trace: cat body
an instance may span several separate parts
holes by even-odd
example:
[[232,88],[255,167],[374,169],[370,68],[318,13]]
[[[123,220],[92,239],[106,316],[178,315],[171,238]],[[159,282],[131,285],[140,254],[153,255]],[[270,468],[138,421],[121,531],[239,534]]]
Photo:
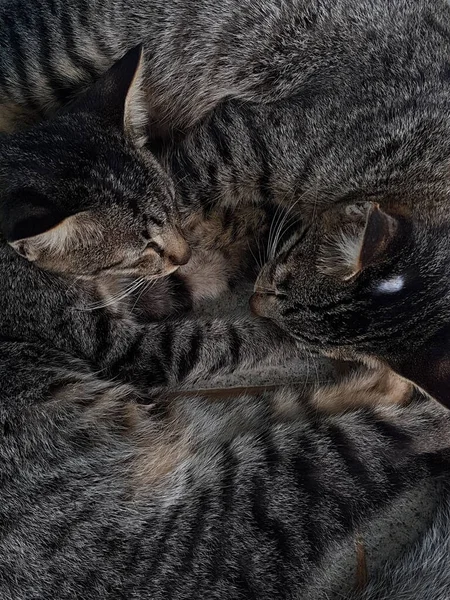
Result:
[[[336,543],[353,544],[357,530],[415,486],[433,485],[448,474],[449,416],[435,404],[416,399],[406,408],[395,406],[362,409],[342,415],[329,415],[331,388],[326,388],[326,412],[322,414],[320,389],[310,404],[307,393],[285,390],[261,396],[220,399],[155,397],[152,405],[133,384],[120,384],[122,369],[116,366],[116,380],[102,380],[85,366],[86,362],[62,352],[17,342],[2,343],[0,420],[2,427],[0,474],[0,594],[5,600],[35,598],[75,599],[93,595],[98,598],[294,598],[301,594]],[[374,381],[361,378],[361,399],[373,395]],[[133,351],[134,364],[143,364],[143,357]],[[178,350],[179,370],[187,368]]]
[[[93,594],[99,598],[289,598],[311,585],[310,577],[337,542],[353,544],[357,528],[417,486],[438,483],[448,472],[449,415],[436,405],[410,395],[410,390],[365,376],[334,390],[329,386],[309,394],[286,390],[256,397],[214,399],[177,396],[167,400],[159,389],[195,382],[197,378],[262,361],[274,355],[280,359],[296,351],[270,322],[240,321],[233,323],[187,319],[142,325],[95,306],[96,299],[84,286],[34,267],[3,242],[1,252],[3,291],[0,300],[0,434],[0,596],[6,600],[34,598],[80,599]],[[336,403],[341,406],[343,395],[348,399],[348,414],[336,415]],[[382,395],[395,406],[374,407]],[[351,410],[361,403],[365,410]]]
[[376,572],[364,590],[349,596],[349,600],[387,600],[393,597],[409,600],[427,600],[432,598],[438,600],[445,600],[449,597],[450,584],[448,571],[445,567],[448,560],[449,550],[449,534],[450,522],[448,488],[444,486],[439,495],[439,500],[431,520],[425,531],[416,542],[408,547],[399,560],[395,561],[386,561]]
[[[76,284],[34,267],[2,242],[1,403],[0,520],[1,598],[142,598],[297,598],[333,542],[352,542],[363,523],[405,492],[448,475],[448,413],[418,398],[407,407],[369,408],[340,415],[320,414],[320,389],[311,400],[295,392],[225,401],[148,399],[148,392],[279,353],[295,351],[269,322],[199,323],[189,319],[143,325],[90,306],[98,300]],[[420,99],[423,89],[447,89],[438,77],[448,41],[434,17],[448,18],[445,3],[285,3],[157,5],[147,20],[134,5],[81,3],[68,9],[61,3],[28,5],[19,2],[3,6],[5,82],[2,87],[3,114],[35,120],[75,97],[70,107],[37,127],[3,138],[0,153],[4,236],[29,259],[55,271],[54,239],[85,240],[86,223],[102,224],[104,214],[114,215],[97,247],[105,244],[110,231],[121,232],[108,247],[127,248],[135,261],[151,242],[146,271],[161,269],[157,257],[186,258],[181,218],[205,213],[218,195],[226,195],[224,204],[233,204],[244,180],[251,181],[247,201],[275,200],[289,207],[299,198],[297,214],[305,220],[293,241],[283,242],[278,262],[265,267],[256,290],[288,298],[291,320],[257,296],[253,307],[305,338],[312,325],[303,316],[297,295],[304,288],[326,305],[315,321],[328,342],[345,325],[351,349],[362,340],[350,338],[355,314],[333,316],[329,289],[315,283],[316,259],[323,258],[331,276],[346,277],[354,256],[348,251],[348,263],[320,248],[326,237],[312,236],[315,211],[350,204],[373,193],[374,183],[350,186],[348,153],[361,158],[377,138],[371,125],[368,148],[356,144],[361,132],[354,126],[355,143],[327,153],[322,140],[335,143],[332,120],[342,116],[340,104],[345,98],[360,111],[364,108],[351,84],[370,53],[370,31],[374,40],[373,66],[380,66],[378,40],[385,40],[391,89],[375,88],[385,76],[370,67],[372,107],[362,121],[368,127],[376,100],[382,115],[405,76]],[[375,220],[386,235],[399,230],[383,199],[382,214],[367,201],[360,211],[349,211],[350,233],[363,243]],[[428,325],[424,337],[445,320],[445,276],[421,289],[419,310]],[[142,124],[136,113],[162,122],[158,132],[203,122],[176,147],[153,140],[154,157],[143,146]],[[116,78],[113,71],[84,95],[76,94],[139,40],[151,59],[142,71],[130,66]],[[277,100],[281,106],[241,106],[233,101],[204,116],[219,101],[231,95],[244,100]],[[250,142],[228,152],[221,126],[233,132],[234,122]],[[339,400],[351,393],[351,405],[379,398],[371,389],[335,391]],[[406,54],[419,77],[410,79],[391,60]],[[304,150],[326,120],[330,127],[309,159]],[[296,255],[301,231],[306,236],[305,256],[285,267],[285,262]],[[136,111],[141,81],[147,82],[146,112]],[[444,265],[446,245],[432,227],[428,241],[441,245],[439,257]],[[404,356],[421,345],[410,326],[411,348],[398,339]],[[363,258],[379,256],[383,236],[369,236],[377,252],[363,252]],[[253,132],[271,132],[272,144],[254,143]],[[270,288],[276,268],[283,271],[284,289]],[[14,216],[13,207],[28,204],[28,223]],[[432,126],[421,150],[437,151]],[[429,165],[444,165],[447,139]],[[90,252],[100,269],[115,262]],[[65,259],[85,249],[71,240]],[[333,392],[327,387],[322,399],[331,413]],[[50,41],[64,41],[64,50],[53,56]],[[437,93],[437,114],[443,116],[447,105]],[[199,185],[200,194],[182,182],[185,175]],[[337,232],[347,233],[348,223],[336,218]],[[374,325],[363,350],[373,351]],[[169,225],[174,236],[161,240],[163,225]],[[334,176],[330,156],[342,163]],[[204,171],[210,147],[214,149],[208,172]],[[322,350],[326,343],[315,338],[310,345]],[[284,126],[289,103],[294,119]],[[41,65],[51,65],[53,84]],[[283,133],[300,141],[276,140]],[[64,212],[73,200],[74,212]],[[299,264],[308,268],[298,276]]]
[[401,69],[412,70],[419,84],[422,77],[430,77],[430,54],[436,51],[440,62],[439,45],[443,43],[448,7],[441,0],[402,0],[393,4],[379,0],[365,4],[348,0],[290,0],[280,3],[264,0],[242,2],[227,0],[220,8],[211,0],[198,3],[152,0],[134,0],[125,3],[120,0],[77,1],[69,6],[61,0],[54,2],[42,0],[31,5],[27,0],[15,0],[1,5],[0,16],[4,42],[0,56],[2,79],[0,83],[3,120],[8,128],[8,116],[14,117],[23,111],[41,117],[52,113],[56,107],[66,104],[81,89],[94,81],[131,47],[142,42],[147,58],[147,66],[143,74],[144,92],[149,110],[160,127],[180,127],[193,124],[225,98],[271,102],[300,92],[313,97],[335,87],[347,86],[349,79],[364,68],[373,73],[373,79],[365,82],[380,84],[380,76],[402,80]]

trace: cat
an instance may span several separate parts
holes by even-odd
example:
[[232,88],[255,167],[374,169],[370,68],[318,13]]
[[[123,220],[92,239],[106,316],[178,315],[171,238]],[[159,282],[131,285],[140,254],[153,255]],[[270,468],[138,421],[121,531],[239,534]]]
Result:
[[[175,202],[173,184],[159,166],[157,173],[147,173],[157,162],[136,147],[132,150],[133,138],[123,140],[118,130],[115,146],[102,145],[102,140],[112,144],[103,127],[101,140],[93,135],[88,149],[86,143],[86,131],[79,129],[80,137],[73,135],[65,157],[48,146],[50,153],[43,167],[40,154],[43,147],[36,137],[27,144],[27,151],[18,153],[17,138],[2,145],[3,156],[21,167],[14,181],[7,165],[0,167],[3,186],[0,209],[0,222],[3,234],[18,253],[41,268],[64,275],[98,283],[98,289],[105,293],[112,286],[122,298],[124,286],[134,281],[149,282],[178,271],[179,279],[185,282],[195,301],[204,297],[214,297],[234,283],[234,279],[251,270],[252,255],[259,252],[259,246],[267,230],[272,209],[269,205],[250,211],[245,205],[239,212],[212,206],[208,210],[190,211],[182,216]],[[135,50],[118,63],[82,99],[83,106],[88,106],[95,130],[97,116],[100,121],[107,120],[106,113],[115,115],[115,103],[120,116],[111,122],[124,127],[129,99],[135,92],[123,84],[131,83],[139,54]],[[108,87],[108,95],[102,94],[102,102],[107,102],[106,110],[93,115],[92,109],[100,85]],[[165,295],[156,293],[155,287],[170,292],[173,286],[161,282],[152,288],[152,298]],[[38,170],[32,186],[22,184],[34,168]],[[55,181],[60,176],[64,181],[62,190],[46,179],[48,174]],[[101,166],[95,161],[105,150],[110,158]],[[65,108],[63,118],[70,118],[73,107]],[[133,186],[127,186],[127,180],[133,180]]]
[[[262,274],[253,303],[255,311],[273,318],[314,350],[347,358],[382,361],[443,403],[449,405],[447,270],[447,167],[450,154],[448,53],[449,4],[439,0],[360,3],[353,0],[274,3],[270,1],[243,4],[230,1],[218,11],[216,5],[130,5],[119,11],[113,1],[89,6],[72,3],[70,10],[41,0],[38,11],[28,10],[27,3],[16,0],[1,9],[4,34],[2,100],[17,115],[28,107],[39,116],[54,115],[35,127],[3,138],[0,151],[1,202],[8,215],[31,199],[33,223],[43,222],[40,230],[20,228],[20,218],[2,225],[6,238],[21,252],[42,266],[54,266],[51,239],[63,237],[67,260],[78,255],[79,228],[71,232],[62,219],[49,231],[46,217],[56,214],[50,203],[65,211],[72,206],[103,206],[110,203],[109,181],[124,215],[116,230],[126,233],[135,195],[152,197],[151,207],[169,206],[177,232],[182,228],[183,216],[217,200],[224,204],[269,200],[284,204],[303,224],[295,226],[294,236]],[[329,210],[340,223],[321,250],[318,274],[305,287],[302,234],[315,242],[315,217]],[[167,274],[173,266],[161,268],[161,254],[170,254],[159,243],[162,229],[152,224],[149,250],[159,274]],[[144,63],[138,49],[132,50],[89,90],[89,82],[138,40],[145,44]],[[127,254],[134,255],[145,247],[140,225],[128,240]],[[314,303],[321,317],[309,330],[306,315]],[[361,264],[365,230],[375,239]],[[68,100],[68,107],[60,115],[53,110]],[[148,135],[153,154],[142,147]],[[346,311],[336,311],[344,294]],[[360,216],[345,222],[347,212]],[[403,290],[391,292],[404,279]],[[324,312],[320,303],[331,297]],[[153,272],[146,259],[146,273]]]
[[[14,0],[0,7],[0,23],[3,42],[0,51],[1,77],[0,84],[1,130],[10,131],[53,114],[56,108],[66,104],[92,83],[129,49],[141,41],[149,63],[142,75],[145,112],[137,112],[131,121],[137,123],[149,113],[156,128],[167,132],[186,128],[198,121],[225,98],[238,98],[243,101],[272,102],[306,90],[310,96],[333,86],[333,78],[354,74],[362,58],[365,67],[378,63],[378,54],[385,52],[381,59],[392,69],[391,51],[407,59],[414,54],[413,48],[403,49],[411,41],[426,46],[430,38],[443,33],[438,21],[449,13],[443,0],[402,0],[390,5],[382,1],[362,3],[349,0],[287,0],[282,4],[273,0],[227,0],[219,7],[211,0],[193,4],[188,1],[132,0],[125,5],[118,0],[97,0],[93,3],[79,0],[68,5],[62,0],[40,0],[31,4],[26,0]],[[434,51],[427,46],[427,54],[416,66],[428,68],[429,53]],[[347,50],[351,39],[353,55]],[[421,53],[417,47],[417,61]]]
[[[321,390],[315,390],[313,396],[293,390],[220,400],[188,397],[165,401],[164,395],[146,395],[147,383],[164,361],[174,363],[180,376],[194,365],[185,363],[199,346],[201,331],[197,326],[186,347],[175,343],[170,357],[167,344],[151,362],[137,344],[146,336],[142,328],[137,342],[130,334],[125,356],[104,339],[91,335],[85,343],[72,323],[69,337],[55,339],[53,346],[42,343],[50,337],[48,322],[35,342],[25,336],[26,325],[22,324],[23,341],[3,339],[0,355],[1,366],[0,419],[2,438],[0,451],[0,595],[4,600],[97,598],[110,600],[122,598],[222,599],[255,598],[271,600],[298,596],[310,582],[311,573],[327,569],[324,559],[337,542],[351,543],[358,529],[411,490],[436,483],[449,472],[450,415],[436,404],[408,392],[406,400],[395,391],[395,405],[370,407],[378,383],[370,376],[352,377],[352,395],[359,393],[366,408],[335,415],[331,399],[334,391],[328,385],[324,392],[325,408],[321,409]],[[24,263],[21,268],[43,281],[50,276]],[[31,311],[44,326],[42,315],[23,298],[21,311]],[[165,342],[180,335],[181,324],[164,331]],[[53,309],[55,331],[69,317]],[[203,328],[204,339],[214,332],[215,344],[221,346],[218,330]],[[114,359],[107,369],[102,358],[108,348]],[[335,388],[338,404],[348,386]],[[96,373],[91,367],[90,352],[98,356]],[[80,328],[92,314],[81,313]],[[383,378],[379,386],[389,397]],[[97,324],[96,329],[105,333],[106,326]],[[51,294],[45,301],[55,304]]]

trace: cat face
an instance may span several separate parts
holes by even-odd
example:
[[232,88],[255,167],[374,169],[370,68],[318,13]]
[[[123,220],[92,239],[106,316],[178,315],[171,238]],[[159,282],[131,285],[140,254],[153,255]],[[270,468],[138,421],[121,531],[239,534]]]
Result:
[[310,228],[290,239],[273,262],[267,264],[259,276],[251,302],[253,309],[258,315],[270,318],[296,337],[302,345],[313,351],[336,358],[359,359],[367,362],[382,361],[450,407],[450,324],[449,267],[450,245],[445,224],[431,226],[398,214],[384,212],[375,202],[362,202],[355,204],[337,207],[322,214]]
[[0,188],[1,222],[4,236],[17,252],[40,267],[60,273],[93,278],[101,273],[149,278],[167,275],[189,260],[191,250],[180,231],[180,220],[175,201],[173,185],[156,160],[140,148],[144,140],[136,89],[140,70],[141,52],[137,49],[130,52],[90,89],[71,106],[53,118],[30,130],[5,137],[0,146]]

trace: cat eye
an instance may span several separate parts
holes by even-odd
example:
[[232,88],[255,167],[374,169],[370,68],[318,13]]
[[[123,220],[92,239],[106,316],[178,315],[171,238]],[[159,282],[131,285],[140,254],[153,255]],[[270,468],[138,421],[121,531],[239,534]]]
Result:
[[164,251],[163,248],[153,241],[149,241],[146,245],[145,250],[150,249],[156,252],[159,256],[163,256]]

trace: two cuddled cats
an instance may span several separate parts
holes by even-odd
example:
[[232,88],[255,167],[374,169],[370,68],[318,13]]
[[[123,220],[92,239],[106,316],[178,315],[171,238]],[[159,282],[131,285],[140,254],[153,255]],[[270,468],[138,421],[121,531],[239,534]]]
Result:
[[[69,99],[138,40],[145,38],[149,65],[142,78],[150,91],[145,113],[140,110],[139,53],[132,52],[64,111],[47,122],[2,140],[0,155],[3,233],[19,252],[46,269],[76,276],[151,277],[189,268],[185,221],[195,213],[201,222],[213,199],[231,205],[243,200],[283,202],[303,223],[291,241],[282,240],[280,256],[260,276],[253,308],[279,322],[316,349],[356,352],[387,358],[385,342],[394,316],[403,358],[421,355],[413,346],[446,322],[445,227],[434,229],[432,199],[445,196],[444,163],[447,155],[445,31],[426,9],[431,5],[446,22],[444,3],[318,2],[194,4],[59,3],[16,3],[1,7],[3,120],[10,114],[36,116]],[[268,322],[225,323],[184,320],[143,325],[105,309],[85,310],[98,300],[86,288],[34,268],[1,243],[2,283],[0,338],[0,455],[0,592],[5,599],[58,598],[281,598],[300,594],[335,542],[351,541],[361,525],[405,491],[448,475],[448,414],[415,396],[407,408],[369,408],[374,401],[410,400],[410,388],[382,388],[390,380],[366,377],[309,395],[292,392],[223,401],[155,398],[147,409],[149,391],[263,359],[268,354],[295,351]],[[252,106],[230,101],[206,116],[206,112],[225,96],[278,101],[273,106]],[[164,116],[172,128],[205,117],[172,144],[164,135]],[[150,140],[153,156],[142,145],[146,113],[162,138]],[[352,404],[368,405],[367,409],[328,417],[343,397]],[[413,209],[411,197],[430,209],[422,223]],[[408,284],[416,304],[405,307],[404,286]],[[408,260],[415,251],[421,254],[412,274]],[[432,355],[426,372],[434,378]],[[392,208],[401,197],[404,209]]]
[[[123,11],[113,0],[97,2],[94,7],[40,3],[38,11],[25,11],[26,3],[18,0],[1,11],[7,45],[0,56],[6,77],[0,89],[9,111],[43,115],[69,97],[73,100],[66,110],[33,128],[3,139],[0,155],[3,206],[30,205],[34,224],[41,218],[41,232],[20,221],[4,225],[5,235],[22,253],[53,269],[55,265],[47,250],[65,225],[48,230],[49,201],[64,213],[57,218],[75,219],[77,233],[84,216],[67,214],[76,203],[88,213],[109,209],[112,217],[103,222],[122,238],[119,247],[108,234],[97,241],[101,252],[89,251],[90,264],[106,269],[145,267],[146,273],[167,274],[189,255],[179,234],[184,210],[200,212],[215,199],[223,204],[267,200],[283,204],[304,223],[260,277],[254,309],[274,319],[310,347],[337,356],[385,363],[444,403],[448,403],[448,291],[447,178],[449,149],[448,6],[443,0],[356,3],[352,0],[289,2],[281,7],[271,2],[237,3],[230,0],[220,11],[209,1],[196,8],[155,3],[129,3]],[[131,52],[83,96],[76,95],[88,82],[137,40],[143,40],[147,56],[141,67],[137,50]],[[54,53],[47,40],[65,34],[60,53]],[[90,9],[104,17],[105,27],[95,27],[88,17]],[[67,244],[73,257],[83,255],[83,244]],[[148,135],[153,155],[141,145]],[[81,239],[68,228],[68,240]],[[231,99],[208,114],[225,97]],[[39,34],[42,26],[51,38]],[[125,249],[126,257],[114,255]]]

